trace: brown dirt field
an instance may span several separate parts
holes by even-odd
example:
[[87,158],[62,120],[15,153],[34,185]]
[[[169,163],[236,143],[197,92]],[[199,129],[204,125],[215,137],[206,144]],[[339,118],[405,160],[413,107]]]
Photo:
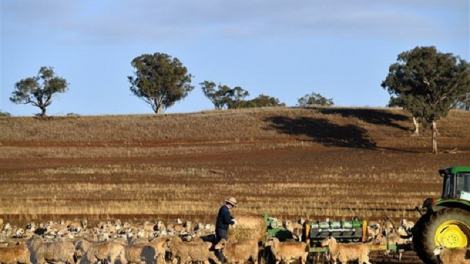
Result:
[[[440,135],[438,139],[441,154],[431,154],[429,131],[417,137],[410,136],[411,118],[399,109],[316,108],[312,109],[268,108],[255,110],[221,111],[153,116],[58,117],[45,120],[33,118],[0,118],[0,218],[18,225],[33,221],[87,218],[90,222],[111,219],[138,221],[171,220],[178,217],[193,221],[213,222],[218,208],[227,197],[234,196],[240,203],[234,214],[260,214],[265,212],[282,220],[295,220],[300,217],[316,220],[348,220],[355,216],[368,220],[375,220],[388,216],[397,221],[403,218],[416,221],[418,214],[413,208],[420,205],[425,198],[441,196],[441,180],[437,173],[438,169],[453,165],[470,166],[470,112],[455,111],[438,123]],[[405,263],[421,263],[412,256]],[[380,258],[374,258],[373,263],[382,263]]]

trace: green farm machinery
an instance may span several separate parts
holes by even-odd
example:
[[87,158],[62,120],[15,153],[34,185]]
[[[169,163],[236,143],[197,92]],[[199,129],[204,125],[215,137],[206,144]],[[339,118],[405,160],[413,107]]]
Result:
[[[353,242],[367,242],[369,238],[367,232],[367,226],[368,222],[355,217],[350,221],[331,221],[327,219],[323,221],[310,221],[308,220],[303,223],[303,232],[301,237],[301,241],[306,242],[309,246],[309,251],[312,253],[319,253],[328,252],[327,248],[321,246],[321,242],[329,236],[335,237],[338,242],[346,243]],[[267,236],[276,237],[281,241],[291,240],[295,238],[290,231],[284,228],[280,222],[275,218],[271,218],[267,214],[263,214],[267,228]],[[410,249],[410,245],[399,245],[388,243],[385,245],[376,245],[371,243],[370,246],[371,250],[380,251],[394,251]]]
[[[313,245],[318,244],[323,240],[329,236],[333,236],[340,242],[357,242],[366,240],[367,222],[356,218],[351,221],[329,221],[328,219],[324,221],[305,221],[303,228],[302,241],[307,242]],[[262,214],[266,222],[268,236],[276,237],[281,241],[292,239],[294,238],[292,233],[284,228],[280,222],[275,218],[271,218],[266,214]]]
[[419,257],[426,263],[437,264],[439,260],[434,256],[433,251],[436,247],[441,246],[450,248],[461,247],[470,247],[470,167],[449,167],[438,171],[443,180],[442,194],[440,198],[427,198],[423,203],[422,209],[418,209],[422,215],[412,230],[414,248]]

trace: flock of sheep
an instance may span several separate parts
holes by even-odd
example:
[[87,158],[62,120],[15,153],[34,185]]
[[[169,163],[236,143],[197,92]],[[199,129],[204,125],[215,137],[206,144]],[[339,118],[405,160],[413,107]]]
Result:
[[[283,227],[298,235],[291,241],[281,241],[274,237],[266,237],[265,221],[262,217],[252,216],[238,216],[237,225],[230,229],[230,241],[225,240],[215,243],[214,224],[183,222],[179,220],[166,224],[161,221],[134,224],[117,220],[113,221],[101,222],[94,226],[89,226],[87,221],[51,221],[38,224],[30,223],[24,228],[15,227],[0,220],[0,264],[15,264],[19,263],[30,264],[61,263],[77,264],[100,263],[141,263],[152,264],[161,263],[182,264],[198,262],[221,264],[214,251],[219,249],[224,255],[228,263],[242,264],[248,261],[254,264],[260,262],[273,261],[286,264],[294,260],[302,264],[308,263],[309,245],[300,241],[302,232],[298,232],[299,225],[294,228],[291,221],[283,221]],[[339,243],[334,237],[326,237],[320,245],[328,248],[328,254],[324,255],[324,260],[346,264],[351,260],[369,264],[370,243],[384,243],[384,234],[388,233],[389,243],[410,243],[410,240],[400,240],[402,235],[407,234],[414,223],[404,220],[397,226],[390,221],[370,223],[367,228],[369,243]],[[435,251],[443,263],[466,264],[470,263],[465,257],[468,251],[438,247]]]

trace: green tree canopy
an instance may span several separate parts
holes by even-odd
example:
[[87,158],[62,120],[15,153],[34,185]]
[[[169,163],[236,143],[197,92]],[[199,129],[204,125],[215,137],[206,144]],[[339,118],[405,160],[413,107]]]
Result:
[[241,108],[246,108],[265,107],[285,106],[285,103],[281,103],[277,98],[262,94],[259,95],[259,96],[251,100],[242,101],[240,102],[241,106]]
[[227,109],[241,108],[242,106],[243,98],[249,96],[249,92],[238,86],[234,88],[231,88],[228,86],[220,84],[216,85],[213,81],[205,81],[200,83],[202,90],[205,95],[214,105],[215,109],[219,109],[229,108]]
[[0,117],[11,117],[11,114],[8,112],[1,110],[0,111]]
[[312,92],[311,94],[307,94],[302,97],[298,99],[298,105],[296,105],[300,107],[317,106],[331,106],[334,104],[332,98],[328,99],[318,93]]
[[458,109],[470,111],[470,93],[466,95],[464,99],[463,97],[462,100],[455,103],[455,108]]
[[153,55],[149,54],[142,55],[132,60],[131,64],[135,69],[134,76],[128,76],[128,79],[131,84],[130,90],[135,95],[151,106],[154,112],[158,114],[170,107],[176,102],[186,97],[194,88],[190,85],[192,76],[179,60],[163,53],[154,53]]
[[200,83],[202,90],[205,95],[214,105],[215,109],[220,110],[228,107],[228,104],[230,103],[231,97],[230,99],[230,94],[232,94],[232,90],[230,87],[221,84],[217,85],[214,82],[210,81],[205,81],[201,83]]
[[10,99],[13,103],[20,104],[30,104],[41,109],[40,117],[45,117],[47,108],[52,102],[53,95],[67,91],[68,84],[64,78],[56,77],[52,67],[41,67],[37,76],[24,79],[21,80],[15,84],[15,88]]
[[399,54],[396,62],[389,67],[389,72],[386,78],[380,85],[391,94],[390,105],[396,105],[402,107],[425,126],[431,124],[433,128],[433,152],[437,154],[437,144],[436,139],[437,133],[436,122],[447,115],[449,110],[455,107],[455,103],[464,101],[468,93],[470,93],[470,66],[468,62],[450,53],[441,53],[433,46],[428,47],[417,47],[411,50]]
[[280,106],[285,106],[285,103],[280,103],[279,99],[262,94],[255,98],[251,100],[244,100],[248,95],[249,97],[249,92],[238,86],[234,88],[229,88],[231,87],[225,85],[219,84],[218,85],[211,81],[205,81],[200,83],[202,90],[205,95],[214,105],[215,109],[231,109],[246,108],[257,107]]

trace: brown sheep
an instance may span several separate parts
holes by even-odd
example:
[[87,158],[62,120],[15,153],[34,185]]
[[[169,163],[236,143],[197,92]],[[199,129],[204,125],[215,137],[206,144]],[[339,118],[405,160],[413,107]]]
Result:
[[444,264],[470,264],[470,248],[446,248],[441,246],[434,249],[434,255],[437,256],[440,261]]
[[166,252],[170,250],[168,249],[167,245],[168,237],[157,237],[159,238],[154,238],[150,239],[149,244],[149,245],[153,247],[155,251],[155,258],[157,262],[158,263],[162,263],[159,261],[164,261]]
[[323,240],[321,244],[322,247],[328,246],[329,251],[332,259],[335,263],[339,260],[342,264],[346,264],[349,260],[350,261],[358,260],[359,263],[364,263],[371,264],[369,261],[369,254],[370,250],[367,244],[359,243],[338,243],[335,238],[330,236]]
[[234,242],[230,242],[224,239],[223,239],[213,247],[217,250],[221,250],[222,253],[226,258],[229,263],[240,263],[242,264],[251,259],[254,264],[258,264],[258,251],[259,253],[258,241],[254,239],[248,240],[242,240]]
[[21,244],[19,245],[4,247],[0,247],[0,263],[3,264],[15,264],[20,263],[27,264],[31,264],[30,257],[30,252],[28,248],[25,244]]
[[291,260],[295,260],[299,259],[301,264],[306,262],[309,250],[307,243],[303,242],[291,242],[293,241],[285,242],[280,242],[278,238],[272,237],[267,239],[265,246],[267,247],[269,246],[272,253],[275,259],[277,264],[281,261],[283,261],[283,263],[287,263]]
[[128,264],[129,263],[135,264],[143,262],[148,263],[154,263],[155,257],[155,249],[151,246],[146,243],[143,243],[139,244],[135,244],[124,246],[125,254],[125,258]]

